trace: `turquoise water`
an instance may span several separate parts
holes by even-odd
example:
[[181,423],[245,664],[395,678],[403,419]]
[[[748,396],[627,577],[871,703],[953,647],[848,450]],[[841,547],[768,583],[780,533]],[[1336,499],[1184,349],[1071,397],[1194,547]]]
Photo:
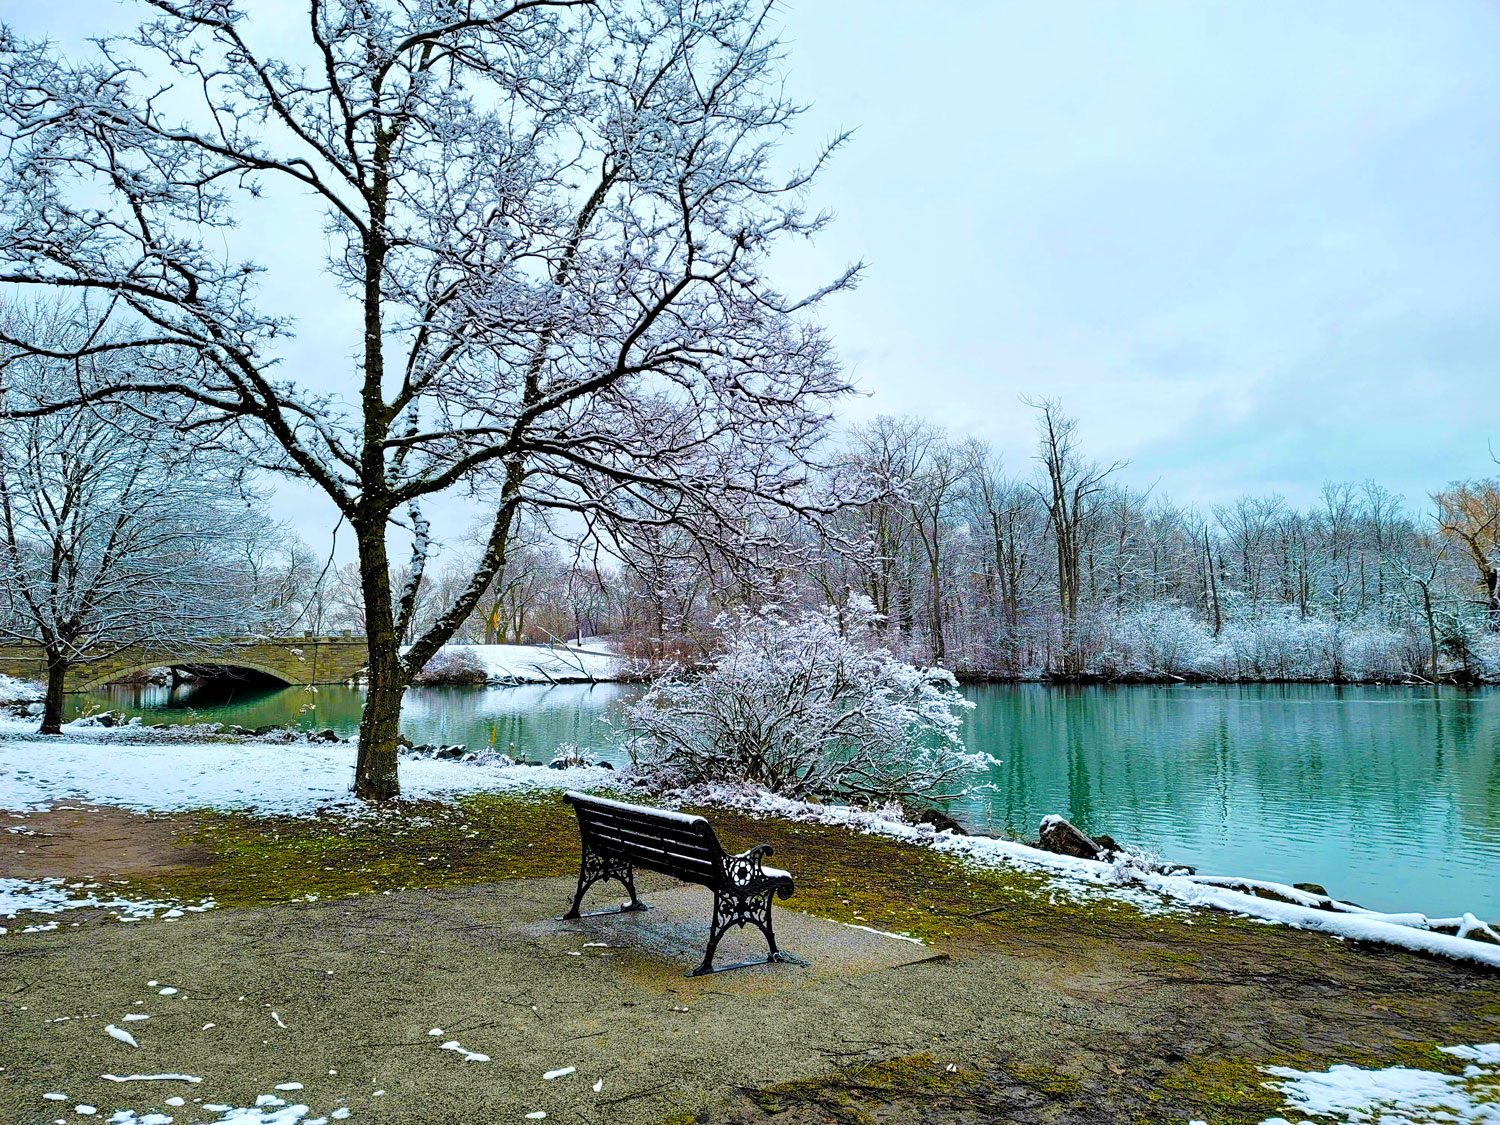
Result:
[[[986,780],[991,789],[951,810],[972,827],[1032,839],[1042,816],[1056,811],[1093,833],[1102,831],[1210,872],[1323,884],[1333,894],[1371,907],[1500,918],[1500,691],[1283,685],[1055,688],[1030,685],[985,685],[966,689],[977,705],[968,720],[968,744],[1002,759]],[[509,748],[533,760],[545,760],[562,741],[599,749],[612,745],[608,714],[637,689],[619,685],[568,685],[507,688],[428,688],[409,691],[402,726],[414,741]],[[357,729],[360,692],[348,688],[252,690],[231,691],[124,688],[72,699],[74,709],[112,707],[149,716],[148,721],[219,720],[252,726],[289,722],[351,734]]]
[[[564,743],[601,748],[612,745],[615,738],[607,720],[617,702],[636,697],[638,688],[617,684],[565,684],[495,688],[433,687],[408,689],[403,702],[402,731],[416,744],[463,744],[476,751],[492,745],[532,761],[549,760],[557,746]],[[217,682],[193,688],[114,687],[67,697],[69,718],[104,708],[139,716],[152,723],[221,722],[253,729],[265,725],[291,725],[305,729],[331,729],[345,737],[357,733],[364,691],[339,685],[310,688],[264,688],[245,683]]]

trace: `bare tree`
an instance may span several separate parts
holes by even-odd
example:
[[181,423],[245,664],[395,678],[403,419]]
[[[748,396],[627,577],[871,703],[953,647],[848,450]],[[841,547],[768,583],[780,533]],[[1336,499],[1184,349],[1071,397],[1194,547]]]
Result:
[[1500,481],[1486,480],[1454,484],[1432,498],[1438,507],[1440,532],[1446,538],[1461,545],[1471,558],[1482,594],[1488,627],[1500,632]]
[[[239,421],[266,467],[314,481],[353,530],[370,663],[354,790],[369,800],[397,795],[397,726],[404,687],[472,611],[505,563],[513,529],[525,510],[570,511],[590,534],[619,538],[634,525],[677,525],[730,551],[750,509],[795,503],[831,402],[847,390],[824,336],[805,314],[826,294],[853,284],[855,269],[799,301],[778,294],[763,272],[767,254],[782,237],[815,234],[826,217],[805,210],[805,192],[828,149],[807,170],[775,175],[773,147],[800,112],[782,93],[771,0],[517,0],[309,1],[300,41],[282,58],[260,48],[247,9],[227,0],[147,0],[154,18],[76,63],[47,45],[6,39],[0,57],[0,281],[89,293],[96,332],[64,358],[149,346],[165,359],[155,377],[134,378],[114,391],[185,396],[206,417]],[[260,266],[225,252],[224,230],[266,214],[262,185],[280,184],[324,210],[331,251],[326,272],[362,309],[358,367],[335,393],[317,393],[275,372],[288,324],[257,306]],[[421,505],[431,495],[467,484],[490,508],[489,532],[468,584],[403,651],[433,540]],[[393,592],[390,535],[411,544],[404,582]],[[123,338],[103,334],[129,318],[148,326]]]
[[1084,458],[1075,445],[1076,420],[1061,413],[1061,405],[1054,400],[1022,400],[1038,411],[1039,460],[1044,470],[1045,482],[1037,491],[1048,511],[1057,551],[1057,585],[1062,621],[1062,673],[1066,678],[1082,675],[1086,667],[1076,631],[1082,590],[1081,553],[1087,528],[1095,513],[1098,496],[1105,490],[1108,477],[1124,466],[1121,461],[1105,466]]
[[[124,355],[110,352],[73,365],[29,355],[0,355],[7,385],[5,406],[21,416],[0,415],[0,586],[7,592],[7,611],[0,619],[0,637],[39,644],[46,664],[42,733],[60,732],[66,673],[74,664],[107,656],[134,644],[165,648],[181,640],[231,635],[253,624],[261,604],[260,575],[247,563],[273,531],[243,484],[240,470],[219,453],[192,443],[196,435],[174,431],[145,416],[138,401],[114,399],[55,412],[33,412],[29,408],[81,383],[127,378]],[[12,330],[25,318],[29,337],[67,347],[64,310],[50,309],[5,318]]]

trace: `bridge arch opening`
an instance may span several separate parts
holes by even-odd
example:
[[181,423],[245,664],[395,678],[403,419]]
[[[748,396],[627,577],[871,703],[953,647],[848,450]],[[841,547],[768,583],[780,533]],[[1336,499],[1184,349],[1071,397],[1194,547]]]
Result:
[[167,667],[186,672],[197,682],[221,684],[242,684],[248,687],[271,688],[296,686],[296,682],[272,667],[236,656],[231,660],[220,662],[198,662],[170,664],[157,659],[122,669],[115,669],[82,683],[71,689],[74,693],[98,690],[138,676],[153,669]]

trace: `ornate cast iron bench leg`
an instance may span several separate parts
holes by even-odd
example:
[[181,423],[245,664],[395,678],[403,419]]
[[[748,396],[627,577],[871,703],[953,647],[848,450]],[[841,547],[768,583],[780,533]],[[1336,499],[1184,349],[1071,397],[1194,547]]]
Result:
[[628,863],[620,863],[607,857],[602,857],[586,849],[582,856],[576,892],[569,910],[561,918],[565,920],[573,920],[582,917],[579,909],[583,898],[588,889],[596,883],[612,879],[624,885],[630,896],[629,902],[614,910],[595,912],[604,914],[643,911],[650,908],[639,899],[633,880],[633,866]]
[[769,949],[765,963],[787,963],[801,965],[808,964],[799,958],[780,950],[776,942],[772,921],[772,901],[775,895],[775,887],[744,894],[714,891],[714,907],[709,940],[703,959],[699,966],[687,975],[691,977],[762,963],[757,961],[749,961],[715,970],[713,961],[718,944],[731,928],[753,925],[766,937]]

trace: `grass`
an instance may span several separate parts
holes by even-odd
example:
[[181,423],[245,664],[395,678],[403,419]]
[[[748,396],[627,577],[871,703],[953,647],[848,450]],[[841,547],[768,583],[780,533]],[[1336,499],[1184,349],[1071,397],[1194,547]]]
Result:
[[192,813],[175,842],[208,858],[208,862],[180,868],[151,882],[151,888],[180,899],[214,898],[221,906],[254,905],[391,890],[480,884],[505,879],[569,874],[576,869],[577,845],[572,813],[558,795],[548,793],[526,798],[479,795],[454,804],[405,803],[392,809],[359,817],[267,817],[215,812]]

